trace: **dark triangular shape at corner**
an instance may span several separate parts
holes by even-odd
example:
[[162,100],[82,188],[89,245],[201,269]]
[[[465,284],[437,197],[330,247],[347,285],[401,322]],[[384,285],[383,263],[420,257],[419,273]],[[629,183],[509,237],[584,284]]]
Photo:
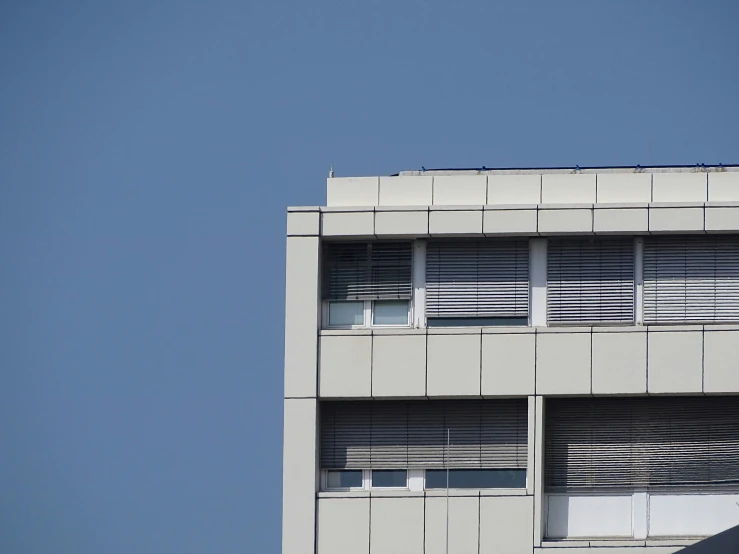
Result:
[[707,538],[699,542],[680,550],[678,554],[739,554],[739,525],[729,529],[718,534]]

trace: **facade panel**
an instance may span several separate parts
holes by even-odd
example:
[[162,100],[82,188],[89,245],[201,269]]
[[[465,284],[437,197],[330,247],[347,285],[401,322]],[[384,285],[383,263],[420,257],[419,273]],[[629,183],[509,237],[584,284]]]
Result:
[[432,334],[428,336],[427,383],[427,396],[443,397],[448,396],[479,396],[481,381],[481,333],[471,334],[438,335]]
[[371,397],[371,377],[372,335],[340,335],[338,336],[321,336],[320,347],[319,394],[323,397],[345,398],[352,397]]
[[370,554],[424,554],[424,498],[371,498]]
[[478,554],[480,509],[480,497],[475,495],[470,497],[452,497],[448,499],[440,497],[434,497],[426,498],[426,513],[425,554],[447,554],[447,508],[448,510],[448,552],[463,554]]
[[401,397],[424,396],[426,385],[426,335],[410,335],[388,336],[378,335],[373,337],[372,370],[372,397]]
[[[349,553],[364,554],[369,554],[370,548],[370,498],[323,498],[318,500],[317,554],[345,554]],[[309,543],[310,549],[305,552],[313,552],[313,541]]]

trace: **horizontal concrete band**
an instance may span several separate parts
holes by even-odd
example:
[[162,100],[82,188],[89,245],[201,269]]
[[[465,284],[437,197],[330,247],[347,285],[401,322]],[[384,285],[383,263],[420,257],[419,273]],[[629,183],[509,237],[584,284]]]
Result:
[[582,234],[632,234],[701,233],[739,233],[739,204],[686,203],[680,204],[651,203],[635,205],[621,204],[612,206],[587,204],[549,205],[520,205],[505,207],[480,206],[463,208],[447,208],[421,207],[409,210],[369,208],[355,209],[351,211],[293,212],[288,213],[288,236],[321,236],[329,238],[373,238],[455,236],[536,236]]
[[333,207],[370,206],[417,206],[421,205],[444,206],[527,204],[673,202],[739,201],[739,171],[713,171],[690,171],[594,173],[560,172],[534,174],[442,175],[409,175],[386,177],[363,177],[329,178],[327,182],[327,205]]
[[585,395],[706,394],[739,393],[739,375],[734,366],[734,360],[739,359],[739,330],[734,326],[688,326],[616,329],[580,328],[541,328],[513,333],[489,333],[478,330],[470,333],[443,334],[444,330],[401,334],[337,332],[320,333],[318,398],[335,398],[496,397],[538,395]]
[[533,498],[529,496],[509,497],[457,497],[395,498],[320,498],[317,502],[317,554],[374,553],[443,554],[447,541],[447,507],[449,508],[448,535],[449,552],[480,552],[531,553],[533,546]]

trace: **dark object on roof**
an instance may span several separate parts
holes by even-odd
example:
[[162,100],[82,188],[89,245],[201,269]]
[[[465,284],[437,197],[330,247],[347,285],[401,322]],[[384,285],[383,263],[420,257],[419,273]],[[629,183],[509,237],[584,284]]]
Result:
[[739,526],[736,526],[685,548],[679,551],[679,554],[735,554],[739,553]]

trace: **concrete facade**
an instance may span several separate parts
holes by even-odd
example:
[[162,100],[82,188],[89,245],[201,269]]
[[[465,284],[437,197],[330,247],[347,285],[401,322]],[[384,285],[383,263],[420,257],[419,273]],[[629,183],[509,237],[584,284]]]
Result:
[[[559,236],[619,236],[739,234],[739,167],[700,167],[690,168],[642,168],[402,172],[392,177],[329,178],[327,185],[327,206],[289,208],[287,223],[283,515],[283,554],[443,554],[448,539],[450,553],[472,554],[560,552],[618,554],[668,554],[739,521],[739,516],[704,520],[700,512],[726,511],[735,498],[727,493],[708,494],[698,499],[666,493],[594,495],[556,494],[545,488],[547,400],[552,398],[630,396],[739,396],[739,322],[693,322],[665,325],[639,325],[643,299],[641,275],[636,275],[634,291],[637,314],[630,324],[548,326],[546,315],[546,241]],[[325,490],[320,460],[320,417],[322,403],[343,400],[371,401],[449,399],[511,399],[528,399],[526,486],[512,489],[452,489],[448,491],[424,488],[423,473],[408,472],[408,487],[384,490],[365,485],[355,490]],[[430,326],[425,313],[426,277],[419,270],[419,247],[415,251],[409,326],[356,325],[348,328],[327,328],[322,297],[322,244],[337,241],[409,240],[419,245],[438,237],[447,240],[529,237],[539,246],[530,248],[529,325]]]

